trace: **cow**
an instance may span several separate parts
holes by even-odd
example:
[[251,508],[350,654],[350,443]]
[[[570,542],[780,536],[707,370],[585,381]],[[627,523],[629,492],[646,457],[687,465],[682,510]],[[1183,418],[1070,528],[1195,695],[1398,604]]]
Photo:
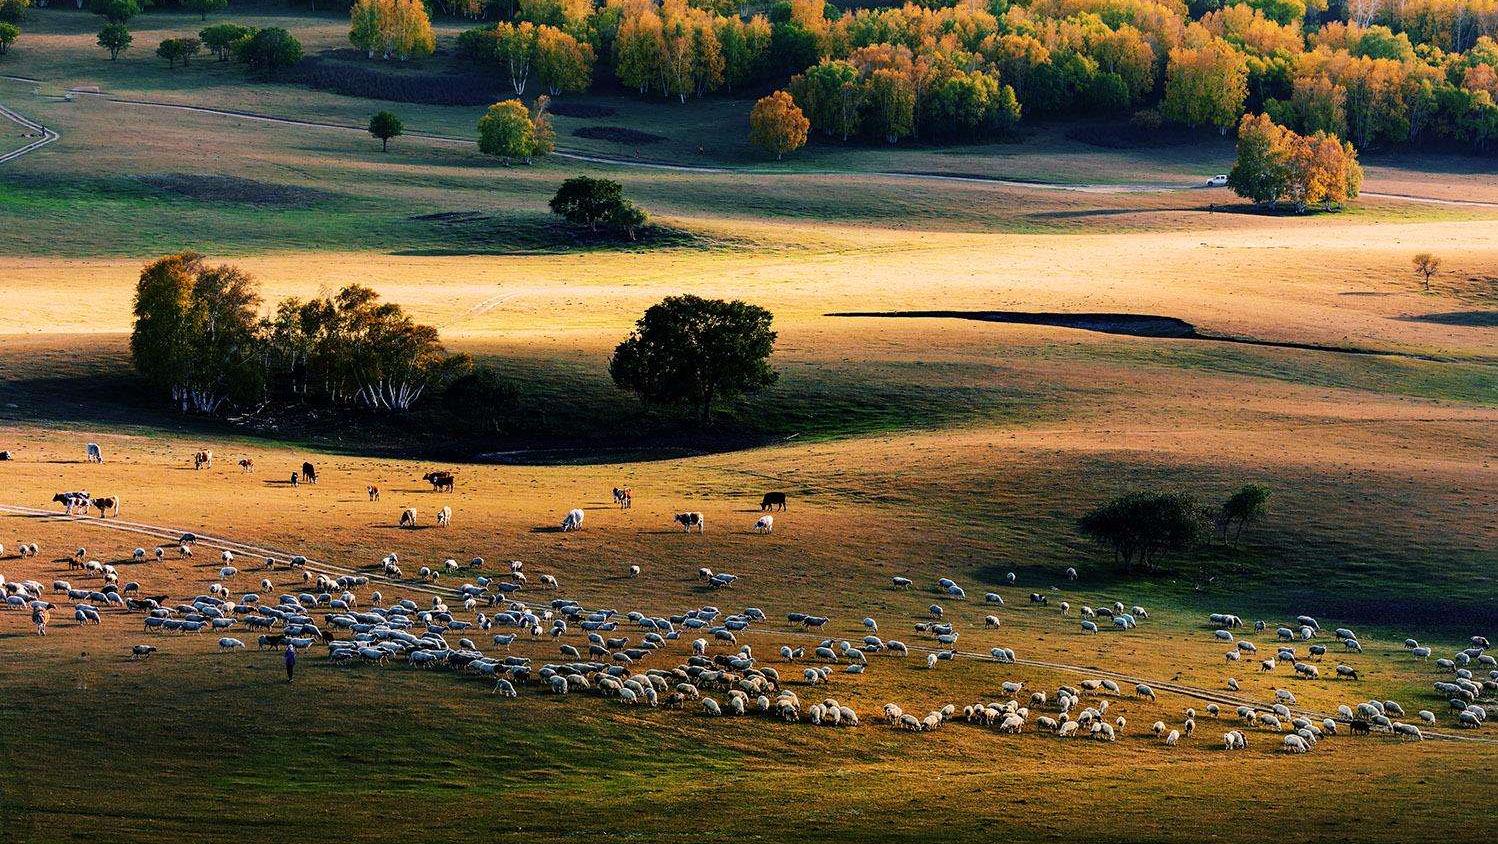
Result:
[[209,450],[201,450],[194,453],[193,459],[194,469],[199,470],[205,468],[211,468],[212,464],[212,452]]
[[13,452],[8,450],[0,451],[0,462],[9,461],[13,460],[14,458]]
[[92,506],[98,509],[100,513],[100,518],[104,518],[107,512],[112,511],[113,515],[118,517],[120,513],[120,499],[116,497],[110,496],[92,499]]
[[760,505],[761,512],[776,509],[783,511],[786,509],[787,497],[784,492],[768,492],[763,495]]
[[455,484],[455,480],[454,476],[451,472],[443,471],[433,471],[424,475],[423,479],[431,484],[434,492],[443,491],[451,492],[454,488]]
[[755,532],[762,533],[773,533],[773,527],[774,517],[770,515],[762,515],[756,522],[754,526]]
[[304,462],[302,466],[301,476],[301,480],[309,484],[317,484],[317,473],[315,467],[309,462]]
[[367,487],[368,498],[372,502],[376,502],[380,500],[380,491],[378,487],[373,485]]
[[705,520],[702,512],[686,512],[674,514],[673,520],[683,528],[684,532],[689,532],[695,527],[700,534],[705,531]]
[[74,508],[80,508],[86,513],[90,503],[90,496],[85,490],[76,492],[65,492],[54,495],[52,502],[64,504],[66,515],[72,515]]
[[91,463],[104,463],[101,447],[96,443],[91,442],[86,444],[86,453],[87,461]]
[[399,526],[405,528],[415,528],[417,525],[417,511],[413,508],[407,508],[402,511],[399,520]]
[[242,471],[248,473],[253,473],[254,469],[254,461],[248,458],[243,458],[238,461],[238,464]]
[[436,519],[438,526],[446,527],[450,524],[452,513],[450,506],[445,506],[437,512]]
[[628,487],[620,488],[616,486],[613,490],[613,500],[620,509],[626,509],[632,507],[632,490]]
[[568,532],[580,529],[584,520],[585,514],[583,510],[575,508],[569,511],[564,518],[561,525],[562,532]]

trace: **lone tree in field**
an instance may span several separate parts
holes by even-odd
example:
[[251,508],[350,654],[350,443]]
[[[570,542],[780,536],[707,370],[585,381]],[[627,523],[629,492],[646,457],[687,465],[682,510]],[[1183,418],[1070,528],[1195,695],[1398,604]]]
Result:
[[235,43],[237,56],[253,69],[271,75],[282,69],[291,67],[301,61],[303,54],[301,43],[284,28],[272,27],[257,31],[253,36]]
[[1415,274],[1422,278],[1424,289],[1428,292],[1430,287],[1431,278],[1439,272],[1442,263],[1440,258],[1430,253],[1419,253],[1413,257],[1412,263]]
[[534,109],[527,109],[519,99],[513,99],[494,104],[478,122],[480,152],[500,158],[507,164],[514,160],[521,160],[528,164],[533,157],[550,153],[554,147],[554,135],[545,112],[550,99],[543,96],[537,98]]
[[611,180],[580,176],[566,180],[549,203],[551,210],[572,223],[586,226],[594,233],[601,226],[627,233],[632,240],[636,230],[646,222],[646,213],[622,196],[622,185]]
[[117,60],[119,54],[127,49],[133,41],[133,36],[123,24],[109,23],[102,28],[97,38],[97,42],[100,47],[109,51],[111,60]]
[[1102,545],[1109,546],[1126,573],[1133,571],[1136,563],[1147,571],[1155,570],[1159,554],[1190,549],[1202,535],[1203,522],[1199,509],[1191,497],[1185,494],[1134,492],[1111,501],[1079,518],[1078,528],[1082,535]]
[[1233,540],[1235,544],[1247,524],[1261,520],[1267,512],[1267,502],[1271,494],[1269,487],[1256,484],[1248,484],[1240,489],[1224,502],[1217,516],[1216,523],[1220,534],[1225,540],[1229,531],[1233,529]]
[[260,347],[258,310],[260,298],[255,280],[229,264],[210,268],[199,253],[186,252],[157,259],[142,270],[137,286],[130,348],[135,368],[155,387],[168,394],[182,412],[214,413],[226,402],[248,403],[259,399],[264,391],[264,369]]
[[221,11],[228,7],[228,0],[185,0],[183,6],[186,10],[200,14],[200,20],[205,20],[208,14]]
[[715,401],[756,392],[774,384],[779,374],[768,364],[777,334],[770,329],[773,316],[768,310],[739,301],[712,300],[690,295],[669,297],[647,310],[630,336],[616,348],[610,363],[610,375],[617,386],[634,392],[647,404],[693,406],[702,424],[709,422]]
[[382,141],[382,151],[388,151],[388,140],[403,134],[403,121],[390,111],[382,111],[375,114],[371,119],[368,128],[369,134]]
[[806,143],[810,122],[787,91],[777,91],[757,101],[750,113],[750,142],[765,150],[774,153],[778,161],[784,154],[802,147]]
[[14,24],[7,22],[0,22],[0,55],[4,55],[8,50],[13,42],[18,38],[21,33],[21,29]]
[[200,31],[199,36],[203,44],[209,48],[216,56],[219,61],[226,61],[233,45],[254,35],[256,30],[246,26],[230,23],[224,23],[206,27]]

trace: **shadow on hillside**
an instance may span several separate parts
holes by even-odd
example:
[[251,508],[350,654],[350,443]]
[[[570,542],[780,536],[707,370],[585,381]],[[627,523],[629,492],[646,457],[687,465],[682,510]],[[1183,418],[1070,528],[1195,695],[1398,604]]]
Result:
[[1451,326],[1474,327],[1498,327],[1498,311],[1453,311],[1401,317],[1399,319],[1410,322],[1423,322]]

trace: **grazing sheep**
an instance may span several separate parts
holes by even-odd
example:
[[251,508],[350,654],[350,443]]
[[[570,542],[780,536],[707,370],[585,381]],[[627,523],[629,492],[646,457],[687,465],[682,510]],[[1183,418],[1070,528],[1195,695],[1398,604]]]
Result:
[[[909,578],[898,576],[891,577],[893,588],[902,589],[910,588],[913,584],[913,580]],[[709,571],[707,576],[712,576]],[[707,571],[705,568],[701,571]]]
[[450,525],[452,514],[450,506],[444,506],[436,513],[436,522],[439,527],[445,527]]
[[574,508],[566,514],[561,524],[561,530],[564,532],[570,532],[580,529],[585,517],[585,512],[579,508]]
[[1176,730],[1171,730],[1166,737],[1164,741],[1165,745],[1168,746],[1173,747],[1177,745],[1180,739],[1180,733]]
[[765,515],[758,518],[753,529],[757,533],[772,533],[774,520],[773,516]]
[[1135,690],[1137,695],[1141,697],[1147,698],[1152,701],[1156,701],[1156,695],[1152,688],[1146,684],[1137,684]]
[[631,578],[639,577],[641,570],[639,565],[633,564],[627,567],[627,576]]
[[415,508],[405,508],[401,513],[399,519],[399,526],[403,528],[413,528],[417,527],[417,512]]

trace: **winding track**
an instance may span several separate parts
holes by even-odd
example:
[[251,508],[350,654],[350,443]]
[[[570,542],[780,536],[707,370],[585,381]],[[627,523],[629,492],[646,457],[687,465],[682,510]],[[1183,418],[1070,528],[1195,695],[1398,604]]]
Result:
[[29,130],[42,132],[41,138],[16,149],[0,155],[0,164],[17,159],[59,139],[60,135],[56,132],[0,104],[0,116],[8,119]]
[[[1244,705],[1259,709],[1266,704],[1216,691],[1171,682],[1151,680],[1111,671],[1050,661],[1016,658],[1015,664],[1098,678],[1107,678],[1126,684],[1147,684],[1155,690],[1234,708]],[[81,522],[88,526],[132,533],[175,543],[188,531],[151,524],[86,516],[70,516],[50,510],[14,505],[0,505],[0,512],[45,519],[49,521]],[[361,570],[309,558],[307,568],[333,575],[354,575],[368,577],[371,581],[425,595],[446,599],[453,597],[453,590],[443,590],[417,582],[397,580],[376,572]],[[242,555],[273,558],[285,564],[294,555],[284,551],[193,531],[197,537],[197,544]],[[1443,740],[1498,744],[1498,738],[1421,730],[1425,736]],[[1331,716],[1327,713],[1293,707],[1292,712],[1318,721]],[[987,662],[996,662],[989,654],[954,650],[955,655]],[[817,639],[822,638],[806,631],[775,631],[773,635]],[[932,653],[940,649],[910,644],[910,651]]]
[[[1105,194],[1156,193],[1204,188],[1200,183],[1139,182],[1133,183],[1064,183],[902,171],[866,171],[838,169],[805,171],[791,171],[746,167],[694,165],[613,157],[559,146],[552,154],[561,158],[600,165],[671,172],[781,177],[792,176],[843,176],[918,181],[968,183],[1037,190]],[[329,129],[363,134],[368,130],[361,126],[279,117],[251,112],[116,97],[105,92],[69,89],[69,95],[97,97],[112,103],[214,115],[282,125]],[[1495,202],[1364,191],[1361,196],[1396,201],[1459,207],[1498,208]],[[433,141],[468,146],[476,144],[475,140],[424,132],[407,132],[407,136]],[[0,164],[57,139],[56,132],[51,138],[0,158]],[[43,81],[24,77],[0,75],[0,79],[36,84]]]

